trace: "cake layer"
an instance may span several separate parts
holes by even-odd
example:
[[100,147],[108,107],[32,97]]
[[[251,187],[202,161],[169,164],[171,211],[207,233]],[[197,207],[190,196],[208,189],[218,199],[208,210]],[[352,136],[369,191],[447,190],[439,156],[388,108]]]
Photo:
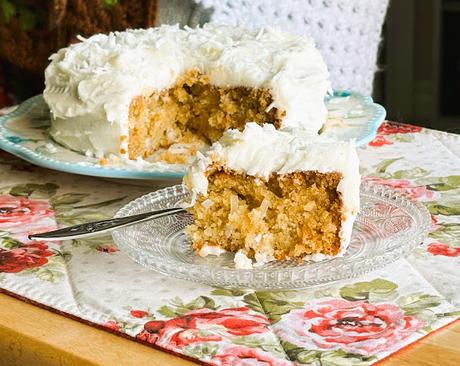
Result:
[[[268,27],[255,32],[241,28],[211,24],[195,29],[164,25],[158,28],[132,30],[96,35],[60,50],[50,58],[51,62],[46,71],[44,97],[49,106],[61,134],[54,135],[57,140],[77,150],[109,153],[128,156],[129,133],[129,111],[133,100],[161,93],[175,86],[180,78],[192,69],[207,77],[209,85],[219,88],[245,88],[267,91],[272,101],[268,109],[274,108],[285,113],[279,126],[283,128],[302,128],[316,133],[325,122],[326,112],[324,97],[329,89],[328,71],[312,40],[291,35]],[[114,139],[113,134],[103,134],[97,139],[86,136],[94,133],[83,120],[99,123],[98,130],[115,128],[123,138]],[[84,135],[81,142],[75,143],[75,130]]]
[[[260,233],[265,230],[268,234],[275,226],[280,233],[279,242],[273,249],[275,257],[298,257],[314,253],[329,255],[338,255],[343,253],[350,242],[352,226],[359,209],[359,188],[360,184],[359,163],[353,141],[347,142],[333,141],[307,134],[295,134],[276,130],[273,125],[248,123],[243,132],[230,130],[204,154],[199,154],[184,178],[184,182],[193,194],[191,211],[197,218],[197,224],[189,229],[193,244],[198,249],[204,246],[220,246],[233,251],[243,243],[233,244],[233,240],[225,241],[226,233],[220,234],[219,240],[208,240],[207,235],[219,235],[206,231],[206,227],[217,227],[223,223],[214,223],[211,213],[206,224],[207,213],[223,211],[220,219],[236,204],[242,203],[242,222],[249,222],[243,217],[249,217],[261,211],[274,217],[264,217],[264,228],[252,228]],[[244,244],[244,255],[256,256],[258,251],[248,251],[248,246]],[[275,252],[283,246],[281,238],[290,238],[283,251]],[[245,225],[236,219],[235,225]],[[221,203],[213,207],[216,199]],[[305,222],[301,221],[302,214]]]
[[329,255],[337,255],[341,246],[340,233],[343,217],[343,207],[340,193],[336,190],[341,178],[340,173],[298,172],[278,175],[274,172],[267,181],[241,173],[226,170],[222,167],[212,166],[207,170],[208,186],[207,196],[201,195],[190,210],[194,218],[194,223],[188,227],[187,232],[192,241],[194,250],[199,252],[204,248],[219,247],[227,251],[236,252],[241,251],[251,258],[261,255],[265,258],[274,258],[279,260],[287,258],[303,258],[307,255],[318,253]]
[[[171,163],[184,163],[194,155],[198,149],[219,139],[225,130],[232,128],[243,129],[247,121],[254,121],[260,124],[267,122],[279,127],[285,113],[270,106],[273,101],[269,91],[244,87],[224,88],[210,85],[208,76],[200,74],[198,70],[191,70],[182,76],[172,88],[151,95],[147,97],[136,97],[131,104],[129,116],[129,137],[128,150],[130,159],[134,159],[140,156],[144,158],[155,154],[154,158]],[[182,144],[183,150],[168,149],[175,144]]]

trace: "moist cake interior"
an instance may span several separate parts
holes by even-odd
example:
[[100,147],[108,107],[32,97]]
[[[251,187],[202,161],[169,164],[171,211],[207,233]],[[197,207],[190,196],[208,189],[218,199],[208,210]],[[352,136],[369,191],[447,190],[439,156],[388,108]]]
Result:
[[268,181],[226,170],[221,167],[210,167],[208,171],[208,197],[199,196],[195,205],[190,209],[195,222],[187,228],[194,249],[199,251],[203,245],[218,246],[228,251],[235,252],[243,248],[248,256],[253,258],[255,253],[268,247],[272,247],[275,259],[301,258],[308,254],[319,253],[336,255],[341,247],[339,234],[342,220],[342,200],[337,188],[342,176],[339,172],[319,173],[314,171],[298,172],[282,175],[273,174]]
[[155,92],[149,96],[138,96],[132,100],[129,110],[129,134],[128,153],[130,159],[145,158],[154,154],[154,158],[168,163],[185,163],[189,157],[194,155],[198,149],[219,139],[225,130],[232,128],[243,129],[246,122],[251,121],[258,123],[272,123],[278,128],[285,113],[271,107],[272,97],[268,90],[243,87],[227,88],[216,87],[209,83],[209,78],[195,70],[191,70],[183,75],[173,87],[160,92]]

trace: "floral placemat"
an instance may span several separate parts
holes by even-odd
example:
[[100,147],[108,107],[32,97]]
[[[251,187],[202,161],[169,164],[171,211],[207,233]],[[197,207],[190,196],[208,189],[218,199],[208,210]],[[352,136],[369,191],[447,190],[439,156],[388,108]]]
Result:
[[170,278],[147,270],[133,262],[113,244],[110,237],[67,241],[59,243],[27,240],[28,234],[93,220],[108,218],[125,203],[159,187],[131,185],[121,182],[67,174],[38,168],[0,151],[0,288],[7,292],[103,327],[111,331],[125,334],[140,342],[214,365],[298,365],[302,364],[343,365],[367,365],[377,361],[460,317],[460,284],[458,272],[460,260],[460,136],[394,123],[386,122],[379,129],[379,134],[368,146],[359,149],[362,171],[366,178],[402,191],[423,202],[432,214],[432,230],[427,239],[408,257],[363,277],[299,291],[269,292],[221,289]]

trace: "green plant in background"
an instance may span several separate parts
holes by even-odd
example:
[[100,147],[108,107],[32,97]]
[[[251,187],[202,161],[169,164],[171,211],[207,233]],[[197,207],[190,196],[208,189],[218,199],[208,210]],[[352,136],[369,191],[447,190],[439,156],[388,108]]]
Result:
[[18,18],[23,30],[28,31],[34,29],[40,23],[44,21],[45,17],[44,11],[40,9],[35,7],[31,8],[24,4],[23,1],[17,0],[0,0],[0,7],[2,15],[3,20],[8,24],[14,17]]
[[109,9],[118,4],[118,0],[103,0],[103,4],[105,9]]
[[[46,18],[46,14],[45,11],[35,6],[26,5],[22,0],[0,0],[1,19],[6,23],[10,23],[13,18],[18,18],[22,28],[26,32],[36,28],[39,24],[44,22]],[[120,2],[117,0],[102,0],[103,5],[106,10],[109,10],[116,5]]]
[[16,8],[10,0],[0,0],[0,7],[2,11],[3,19],[8,23],[11,19],[12,17],[16,15],[17,11]]

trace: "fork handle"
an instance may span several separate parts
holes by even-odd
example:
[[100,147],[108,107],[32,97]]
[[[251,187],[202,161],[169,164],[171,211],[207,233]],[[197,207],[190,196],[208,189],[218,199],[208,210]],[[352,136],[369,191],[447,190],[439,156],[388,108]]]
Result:
[[117,218],[86,223],[38,234],[33,234],[28,236],[30,240],[39,240],[54,241],[83,238],[100,235],[113,231],[115,229],[136,224],[158,218],[178,213],[185,212],[185,209],[176,207],[177,208],[170,208],[144,213]]

